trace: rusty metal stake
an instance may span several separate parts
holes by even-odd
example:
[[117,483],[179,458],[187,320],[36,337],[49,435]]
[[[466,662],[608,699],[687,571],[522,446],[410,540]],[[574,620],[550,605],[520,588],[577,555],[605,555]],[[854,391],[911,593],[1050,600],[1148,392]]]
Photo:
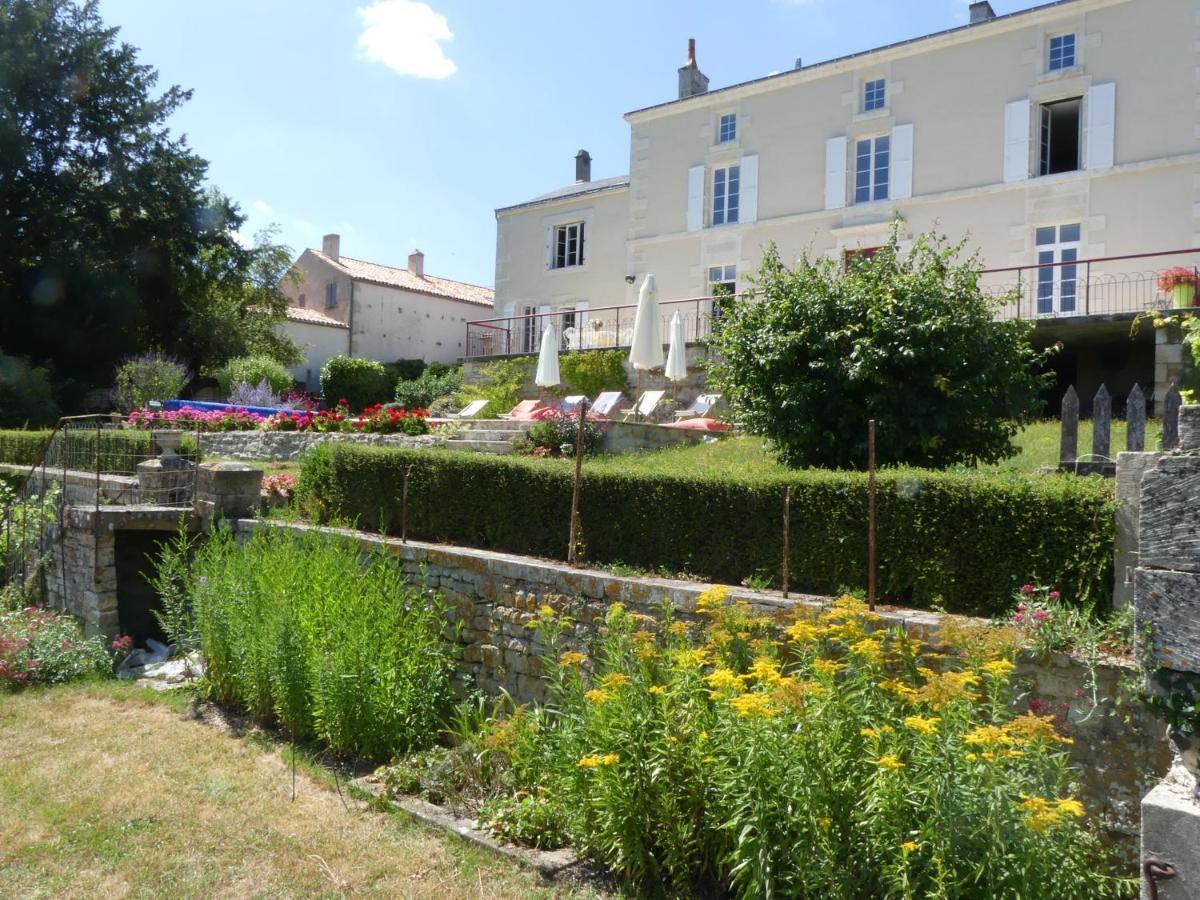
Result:
[[869,610],[874,612],[876,604],[876,452],[875,448],[876,438],[876,420],[870,419],[868,425],[868,602]]
[[577,564],[577,549],[579,526],[579,514],[581,483],[581,470],[583,451],[583,440],[587,400],[580,401],[577,429],[571,510],[569,530],[568,563]]
[[790,559],[790,509],[792,488],[789,484],[784,490],[783,507],[783,549],[782,572],[782,596],[788,599],[789,591]]
[[1170,879],[1176,877],[1177,871],[1172,864],[1154,859],[1147,859],[1143,864],[1143,872],[1148,888],[1149,900],[1158,900],[1158,881]]
[[[413,466],[409,464],[404,471],[402,489],[402,506],[401,529],[401,543],[407,543],[408,503],[408,498],[409,480]],[[385,527],[381,522],[381,528]]]

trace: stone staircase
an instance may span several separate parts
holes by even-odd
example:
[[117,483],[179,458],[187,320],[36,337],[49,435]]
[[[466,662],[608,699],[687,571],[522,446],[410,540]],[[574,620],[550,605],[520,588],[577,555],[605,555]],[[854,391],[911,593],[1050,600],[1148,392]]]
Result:
[[489,420],[467,420],[463,422],[464,430],[454,437],[446,439],[446,448],[457,450],[468,450],[497,454],[507,454],[512,452],[512,440],[519,435],[527,433],[532,423],[527,421]]

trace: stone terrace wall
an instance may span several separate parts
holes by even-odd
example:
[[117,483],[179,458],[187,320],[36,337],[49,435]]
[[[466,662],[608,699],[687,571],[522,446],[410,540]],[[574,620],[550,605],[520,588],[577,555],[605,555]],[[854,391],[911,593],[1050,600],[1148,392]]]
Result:
[[[664,601],[685,619],[694,615],[696,597],[710,585],[664,579],[623,577],[532,558],[460,547],[394,540],[349,530],[317,529],[358,539],[364,550],[382,546],[402,560],[405,570],[416,581],[424,569],[427,588],[439,590],[447,601],[459,644],[459,673],[464,686],[472,683],[492,695],[504,688],[520,703],[542,699],[541,660],[550,650],[527,624],[535,620],[538,607],[548,602],[577,621],[571,638],[581,650],[595,636],[611,602],[621,601],[633,612],[659,616]],[[1081,794],[1118,841],[1137,836],[1138,799],[1167,771],[1172,756],[1161,726],[1132,701],[1124,685],[1137,670],[1116,660],[1096,667],[1094,692],[1087,666],[1062,653],[1043,659],[1022,658],[1017,673],[1044,711],[1063,718],[1074,741],[1070,751],[1082,774]],[[879,614],[887,625],[904,627],[916,638],[935,645],[942,617],[931,612],[879,607]],[[760,614],[773,615],[829,602],[827,598],[798,594],[787,600],[778,595],[731,587],[735,598],[745,600]],[[237,524],[242,535],[265,526],[309,531],[314,526],[242,520]]]
[[202,456],[265,461],[293,461],[315,446],[332,441],[396,448],[401,447],[428,447],[443,444],[445,439],[432,435],[413,436],[376,434],[252,431],[202,433],[200,437]]

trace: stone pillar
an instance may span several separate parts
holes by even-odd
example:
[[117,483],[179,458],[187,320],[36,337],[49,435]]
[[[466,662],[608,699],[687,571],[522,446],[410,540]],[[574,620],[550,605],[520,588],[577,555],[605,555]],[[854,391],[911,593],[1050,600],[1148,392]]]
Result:
[[1172,384],[1179,386],[1183,384],[1183,378],[1187,367],[1180,329],[1175,325],[1155,329],[1154,373],[1153,396],[1155,417],[1162,417],[1162,405],[1167,392]]
[[1117,502],[1114,571],[1113,608],[1122,608],[1133,600],[1133,575],[1138,563],[1138,534],[1141,486],[1143,477],[1147,469],[1155,465],[1161,454],[1157,452],[1122,452],[1117,455],[1115,486],[1115,497]]
[[[1147,466],[1141,480],[1137,557],[1134,579],[1135,634],[1140,644],[1140,655],[1148,669],[1147,688],[1153,691],[1165,691],[1172,679],[1200,676],[1200,455],[1190,455],[1200,449],[1200,406],[1181,408],[1179,452],[1163,454],[1154,465]],[[1200,805],[1195,794],[1195,753],[1189,750],[1189,739],[1172,733],[1176,746],[1184,749],[1168,778],[1145,797],[1142,805],[1143,897],[1159,896],[1163,900],[1200,897]],[[1150,866],[1175,872],[1172,878],[1151,883]],[[1181,771],[1186,763],[1193,772]]]
[[198,468],[196,510],[206,516],[229,518],[250,518],[261,509],[261,487],[263,476],[262,470],[242,463],[226,461],[202,463]]

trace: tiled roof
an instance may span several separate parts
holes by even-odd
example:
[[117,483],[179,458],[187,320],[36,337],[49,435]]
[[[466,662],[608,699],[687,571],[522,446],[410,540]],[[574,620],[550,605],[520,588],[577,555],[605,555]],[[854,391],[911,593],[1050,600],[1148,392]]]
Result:
[[583,196],[628,186],[630,182],[629,175],[623,175],[600,180],[575,183],[524,202],[497,209],[497,213],[556,200]]
[[354,279],[372,283],[445,298],[462,301],[490,308],[494,307],[494,295],[492,289],[429,275],[418,276],[406,269],[377,264],[342,256],[335,260],[315,248],[311,252],[321,259],[339,267]]
[[297,306],[289,306],[286,310],[286,317],[290,320],[310,324],[341,328],[346,329],[348,325],[319,311]]

